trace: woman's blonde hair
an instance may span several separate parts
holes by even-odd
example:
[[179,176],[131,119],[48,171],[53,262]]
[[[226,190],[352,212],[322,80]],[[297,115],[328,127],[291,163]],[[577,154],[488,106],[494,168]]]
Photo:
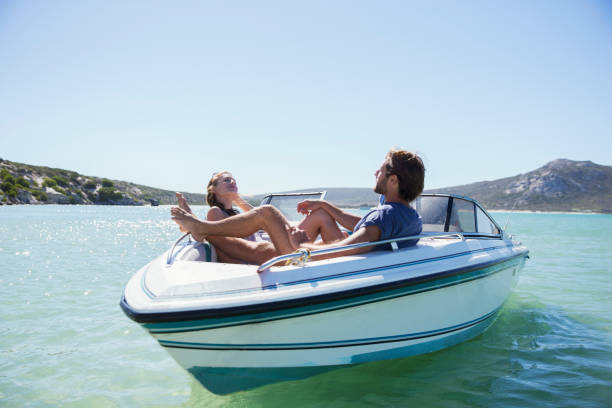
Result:
[[232,177],[232,173],[228,171],[221,171],[214,174],[208,183],[207,188],[207,193],[206,198],[207,204],[211,207],[216,206],[218,207],[230,216],[235,215],[239,212],[232,208],[225,208],[223,204],[219,202],[216,196],[213,191],[214,187],[218,184],[219,180],[223,178],[226,174]]

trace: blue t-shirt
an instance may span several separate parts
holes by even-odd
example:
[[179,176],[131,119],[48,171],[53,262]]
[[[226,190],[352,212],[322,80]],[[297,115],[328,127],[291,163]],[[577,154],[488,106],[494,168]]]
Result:
[[[416,210],[409,206],[394,202],[388,202],[378,206],[377,208],[372,210],[361,219],[354,228],[353,232],[356,232],[359,228],[374,225],[380,229],[381,233],[380,240],[384,240],[399,237],[419,235],[422,231],[422,221],[420,216]],[[399,248],[415,245],[418,241],[418,239],[397,242]],[[377,245],[376,249],[387,249],[391,248],[390,244]]]

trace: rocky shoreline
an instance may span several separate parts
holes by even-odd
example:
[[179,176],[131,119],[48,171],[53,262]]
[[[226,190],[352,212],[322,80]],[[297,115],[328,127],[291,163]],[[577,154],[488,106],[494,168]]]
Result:
[[[146,205],[175,204],[174,192],[166,190],[157,189],[126,182],[84,175],[68,170],[29,165],[0,159],[0,205],[31,204],[64,204],[141,206]],[[184,193],[191,202],[198,203],[204,203],[204,195],[198,194]]]
[[[586,161],[559,159],[548,163],[543,167],[527,173],[492,181],[484,181],[466,185],[425,191],[431,193],[451,193],[474,198],[490,211],[567,212],[572,213],[612,213],[612,166],[605,166]],[[165,205],[176,204],[174,191],[163,190],[127,182],[82,175],[72,171],[17,163],[0,159],[0,204],[87,204],[102,205]],[[291,191],[327,191],[327,199],[339,206],[349,208],[369,207],[377,205],[379,196],[369,188],[311,188]],[[184,192],[188,201],[196,205],[205,203],[205,195]],[[245,197],[252,205],[258,205],[264,195]]]

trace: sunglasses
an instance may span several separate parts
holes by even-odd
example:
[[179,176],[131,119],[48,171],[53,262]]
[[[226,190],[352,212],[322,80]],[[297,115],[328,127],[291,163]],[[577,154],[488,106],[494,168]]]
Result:
[[[218,182],[220,181],[225,183],[229,183],[232,181],[236,182],[235,178],[231,177],[232,176],[227,176],[216,181]],[[215,177],[217,175],[225,173],[226,172],[213,172],[211,178]]]

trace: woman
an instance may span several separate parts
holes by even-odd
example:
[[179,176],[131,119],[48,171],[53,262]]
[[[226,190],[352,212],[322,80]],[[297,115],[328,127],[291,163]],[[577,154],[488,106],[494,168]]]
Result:
[[[230,172],[222,171],[213,174],[207,186],[206,199],[210,208],[206,216],[207,221],[218,221],[239,214],[238,210],[233,207],[235,205],[246,212],[252,210],[252,206],[239,196],[236,181]],[[217,236],[211,236],[206,239],[214,245],[219,262],[228,263],[248,263],[259,264],[277,255],[273,245],[268,242],[257,241],[254,234],[243,238],[236,238]],[[177,192],[178,206],[187,212],[193,214],[186,200],[182,194]],[[183,227],[181,231],[186,232]]]
[[[260,264],[278,255],[277,250],[272,242],[258,240],[255,234],[250,235],[246,234],[241,238],[237,238],[221,236],[207,236],[207,240],[214,245],[219,262],[228,263],[245,263]],[[316,209],[319,204],[314,201],[303,202],[299,212],[308,213],[297,227],[287,224],[285,228],[288,235],[290,244],[295,251],[303,242],[312,242],[319,234],[324,242],[328,243],[345,238],[344,234],[340,232],[336,223],[325,211]],[[210,207],[206,217],[207,221],[217,221],[240,214],[233,206],[234,204],[245,212],[251,211],[254,207],[239,196],[236,181],[229,171],[214,173],[207,186],[207,202]],[[193,214],[187,202],[181,193],[176,193],[179,208],[188,213]],[[308,211],[303,210],[308,207]],[[182,228],[182,232],[187,232]]]

